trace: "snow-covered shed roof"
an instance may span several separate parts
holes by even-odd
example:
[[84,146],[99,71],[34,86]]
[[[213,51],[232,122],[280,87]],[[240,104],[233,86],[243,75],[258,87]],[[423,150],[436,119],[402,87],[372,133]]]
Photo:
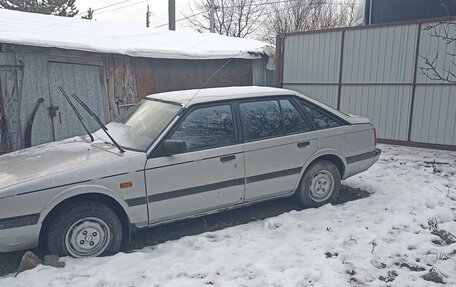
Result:
[[212,34],[160,30],[152,28],[133,27],[129,26],[81,19],[29,13],[0,9],[0,43],[16,44],[43,47],[48,47],[105,53],[122,54],[137,57],[181,59],[207,59],[244,58],[249,59],[258,58],[260,54],[274,55],[274,45],[251,39],[243,39]]

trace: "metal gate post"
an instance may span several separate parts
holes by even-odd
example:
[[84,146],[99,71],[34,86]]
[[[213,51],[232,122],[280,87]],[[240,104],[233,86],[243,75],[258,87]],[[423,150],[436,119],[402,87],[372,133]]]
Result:
[[416,88],[417,84],[416,82],[417,78],[418,67],[419,51],[420,45],[421,31],[422,23],[419,23],[418,25],[416,41],[415,61],[412,88],[411,97],[410,110],[409,117],[408,134],[407,141],[411,142],[411,135],[413,116],[414,105]]
[[343,66],[344,50],[344,46],[345,30],[342,31],[341,40],[340,58],[339,69],[338,90],[337,101],[337,110],[340,110],[341,97],[342,87],[342,78]]

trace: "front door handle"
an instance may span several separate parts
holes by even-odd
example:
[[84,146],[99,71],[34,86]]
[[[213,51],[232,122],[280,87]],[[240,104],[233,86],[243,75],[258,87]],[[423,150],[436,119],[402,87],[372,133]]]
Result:
[[306,142],[301,142],[297,143],[297,147],[300,148],[304,148],[310,145],[310,142],[308,141],[304,141]]
[[233,161],[237,158],[236,157],[235,155],[230,155],[226,156],[220,157],[220,161],[223,163],[225,163]]

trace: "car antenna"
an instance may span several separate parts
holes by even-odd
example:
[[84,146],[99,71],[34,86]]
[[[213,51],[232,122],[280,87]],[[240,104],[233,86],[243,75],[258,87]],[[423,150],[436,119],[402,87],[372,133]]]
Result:
[[197,91],[184,105],[185,106],[187,106],[206,85],[212,80],[215,75],[227,65],[238,56],[238,55],[242,53],[242,51],[240,51],[234,55],[229,59],[212,74]]
[[66,93],[62,86],[58,86],[58,88],[61,92],[66,100],[67,101],[74,112],[76,116],[85,130],[89,136],[92,142],[94,141],[94,137],[93,136],[85,125],[84,122],[84,121],[81,115],[69,97]]
[[74,94],[70,95],[91,115],[99,125],[100,127],[106,134],[114,145],[118,148],[121,153],[125,152],[125,151],[114,139],[107,131],[108,131],[108,129],[103,123],[97,115],[76,95]]

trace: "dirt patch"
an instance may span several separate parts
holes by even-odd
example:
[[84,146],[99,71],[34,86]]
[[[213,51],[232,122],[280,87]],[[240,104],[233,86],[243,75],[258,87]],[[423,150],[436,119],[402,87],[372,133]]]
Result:
[[[217,214],[183,221],[169,224],[153,228],[141,230],[132,235],[131,242],[122,246],[122,252],[130,252],[134,250],[162,243],[171,240],[175,240],[185,236],[194,235],[210,231],[214,231],[223,229],[227,227],[234,226],[277,216],[283,213],[295,210],[302,210],[303,208],[296,204],[293,198],[286,198],[266,202]],[[7,253],[0,253],[0,277],[15,272],[25,251]],[[342,186],[339,195],[336,200],[335,204],[340,204],[368,197],[370,193],[361,189]],[[41,258],[43,258],[45,252],[41,249],[31,250]]]
[[424,280],[433,282],[437,283],[444,284],[444,282],[442,276],[440,276],[440,274],[432,269],[422,277]]
[[[162,243],[171,240],[175,240],[185,236],[199,234],[204,232],[220,230],[224,228],[248,223],[254,221],[274,217],[293,210],[304,210],[295,202],[294,198],[285,198],[261,203],[246,207],[228,211],[212,215],[165,225],[153,228],[141,230],[132,235],[132,241],[123,251],[128,251]],[[368,197],[370,193],[361,189],[342,186],[339,195],[336,200],[335,204],[340,204]]]
[[417,272],[425,271],[425,268],[418,266],[412,265],[407,264],[409,263],[397,263],[394,265],[398,266],[402,268],[406,268],[410,270],[410,271]]

